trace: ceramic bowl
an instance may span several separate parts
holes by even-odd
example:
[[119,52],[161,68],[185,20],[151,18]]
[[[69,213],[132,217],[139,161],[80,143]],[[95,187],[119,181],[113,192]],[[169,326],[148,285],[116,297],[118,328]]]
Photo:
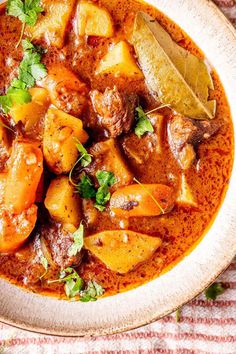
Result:
[[[236,253],[236,167],[234,163],[234,165],[228,190],[220,210],[213,224],[198,246],[187,256],[171,270],[145,285],[130,291],[89,303],[69,302],[26,292],[10,284],[4,280],[0,280],[0,321],[30,330],[52,334],[63,335],[101,335],[128,330],[151,322],[173,311],[196,296],[208,286],[230,263]],[[233,28],[212,2],[205,0],[150,0],[146,2],[155,6],[180,26],[195,42],[203,51],[218,73],[225,89],[231,109],[235,130],[236,124],[236,34]]]

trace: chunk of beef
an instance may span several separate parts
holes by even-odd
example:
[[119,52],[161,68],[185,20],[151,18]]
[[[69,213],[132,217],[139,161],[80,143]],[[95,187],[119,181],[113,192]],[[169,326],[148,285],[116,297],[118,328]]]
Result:
[[107,132],[107,137],[116,137],[123,133],[129,132],[134,120],[134,110],[138,103],[138,98],[136,94],[127,94],[119,92],[115,86],[113,89],[107,88],[104,93],[102,93],[96,90],[91,90],[90,95],[93,107],[99,119],[99,124],[105,128]]
[[170,118],[168,125],[168,140],[171,150],[179,164],[182,169],[184,170],[188,169],[194,160],[196,156],[195,150],[195,146],[204,140],[208,139],[218,131],[221,125],[219,121],[215,120],[207,121],[196,120],[185,117],[181,115],[175,115]]
[[64,228],[60,224],[50,224],[46,225],[42,227],[40,234],[41,246],[42,252],[48,261],[48,263],[52,265],[61,267],[63,269],[70,266],[77,265],[81,262],[82,257],[82,253],[78,253],[77,255],[73,256],[69,256],[68,252],[73,243],[72,233]]

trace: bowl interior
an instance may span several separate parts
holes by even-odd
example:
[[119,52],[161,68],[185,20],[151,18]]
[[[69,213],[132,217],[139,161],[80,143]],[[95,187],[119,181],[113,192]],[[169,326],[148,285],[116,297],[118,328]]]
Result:
[[[235,233],[236,229],[236,168],[234,163],[232,175],[224,202],[218,214],[214,223],[199,245],[177,265],[173,269],[147,284],[136,289],[91,303],[67,302],[26,292],[0,279],[0,320],[4,322],[28,329],[48,333],[62,335],[98,335],[112,333],[137,327],[157,319],[174,310],[194,297],[213,281],[229,264],[236,253]],[[235,88],[236,78],[236,35],[233,28],[211,2],[204,0],[150,0],[145,1],[155,6],[178,24],[195,42],[203,51],[218,73],[226,92],[231,109],[234,125],[236,127],[236,92]]]

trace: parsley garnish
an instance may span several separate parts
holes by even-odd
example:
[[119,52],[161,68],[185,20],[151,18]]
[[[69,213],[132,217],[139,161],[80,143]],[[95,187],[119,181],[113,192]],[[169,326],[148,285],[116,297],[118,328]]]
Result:
[[26,24],[30,26],[34,26],[36,24],[37,20],[38,14],[44,11],[44,10],[40,5],[40,0],[24,0],[26,1],[18,0],[8,0],[7,3],[7,14],[11,16],[17,17],[23,24],[19,41],[18,42],[16,47],[18,47],[23,35],[25,27],[25,23]]
[[75,270],[75,269],[69,267],[60,272],[59,279],[50,281],[47,282],[49,283],[64,282],[65,284],[65,292],[67,296],[69,299],[73,299],[77,296],[80,296],[79,300],[83,302],[92,301],[96,301],[98,296],[101,296],[104,292],[103,288],[98,284],[94,281],[89,281],[86,287],[84,286],[84,282],[83,280]]
[[68,254],[71,258],[71,256],[75,256],[78,252],[80,252],[82,248],[84,243],[84,238],[83,240],[84,234],[84,227],[81,221],[79,228],[74,232],[72,236],[74,241],[72,245],[71,246],[68,251]]
[[87,175],[83,175],[80,182],[78,183],[77,187],[78,191],[82,198],[87,199],[94,198],[96,195],[96,191],[92,181],[91,180]]
[[96,202],[94,206],[100,211],[104,211],[105,207],[104,205],[110,200],[110,194],[108,186],[109,187],[110,187],[116,183],[116,179],[113,173],[108,171],[106,171],[98,170],[96,173],[96,177],[100,186],[97,191],[96,194]]
[[72,185],[76,186],[77,188],[77,185],[73,182],[72,178],[72,174],[76,166],[80,163],[82,167],[87,167],[92,161],[92,157],[87,151],[84,147],[79,141],[80,140],[76,139],[76,146],[79,152],[80,152],[80,156],[71,169],[69,175],[69,179]]
[[139,138],[147,132],[153,133],[154,131],[153,127],[145,112],[143,110],[141,106],[138,106],[135,110],[135,116],[137,123],[135,129],[135,133]]
[[7,91],[5,96],[0,96],[0,105],[4,113],[8,113],[14,104],[20,104],[29,103],[31,100],[31,95],[27,89],[35,85],[35,80],[41,79],[45,77],[47,73],[46,68],[44,64],[40,63],[41,59],[41,52],[39,52],[39,48],[34,46],[28,39],[24,39],[22,43],[24,50],[24,56],[19,66],[19,73],[18,78],[13,79],[10,86]]
[[80,301],[85,302],[92,301],[96,301],[97,299],[97,297],[102,296],[104,292],[104,290],[101,285],[100,285],[95,281],[89,281],[85,289],[80,294]]
[[205,290],[205,295],[208,300],[216,300],[217,296],[218,296],[224,293],[225,289],[222,284],[223,283],[213,283],[210,287]]
[[96,173],[96,177],[98,181],[100,187],[96,190],[94,185],[90,178],[86,175],[83,175],[80,182],[78,183],[77,187],[78,191],[82,198],[89,199],[94,198],[95,196],[96,202],[93,206],[99,210],[99,211],[103,211],[105,208],[105,204],[110,200],[110,196],[109,187],[110,187],[116,183],[116,179],[113,173],[108,171],[106,171],[98,170]]
[[80,162],[82,167],[87,167],[92,161],[92,157],[87,151],[81,143],[77,140],[76,146],[78,150],[79,151],[81,156],[80,157]]

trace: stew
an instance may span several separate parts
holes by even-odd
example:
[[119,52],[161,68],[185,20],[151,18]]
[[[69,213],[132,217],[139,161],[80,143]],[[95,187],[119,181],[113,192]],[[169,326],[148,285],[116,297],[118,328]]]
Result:
[[222,202],[230,176],[233,156],[233,133],[231,117],[224,91],[216,72],[191,39],[175,24],[155,8],[139,1],[39,0],[9,0],[0,10],[0,245],[0,275],[17,285],[38,293],[83,301],[91,301],[135,287],[153,279],[174,265],[198,243],[212,222]]

